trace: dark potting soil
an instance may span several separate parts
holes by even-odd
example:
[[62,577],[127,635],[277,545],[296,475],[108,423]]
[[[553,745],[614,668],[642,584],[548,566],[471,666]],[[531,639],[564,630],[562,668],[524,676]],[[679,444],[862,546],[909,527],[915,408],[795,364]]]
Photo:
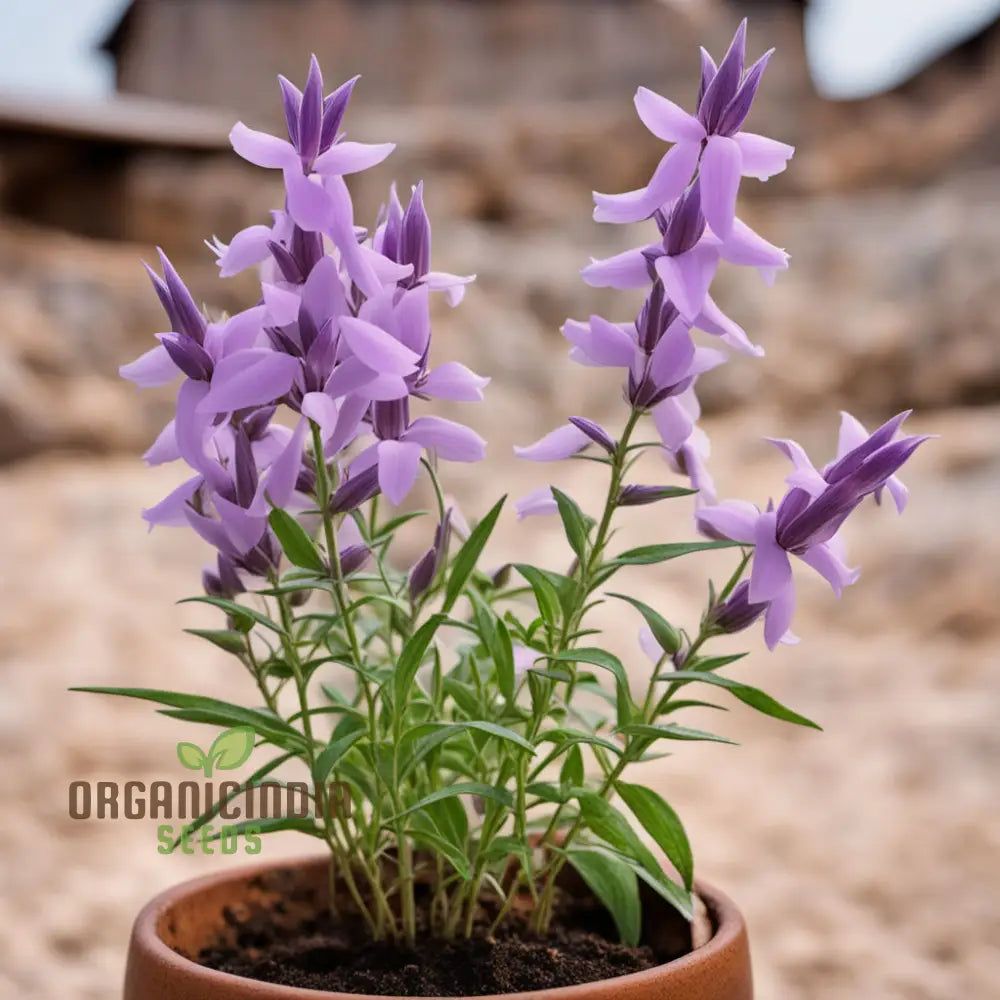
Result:
[[550,933],[542,939],[529,933],[525,919],[514,916],[491,937],[485,916],[470,940],[445,941],[420,935],[414,948],[370,940],[362,925],[336,921],[326,912],[290,926],[275,919],[273,912],[264,909],[240,921],[227,914],[235,934],[234,943],[204,950],[198,958],[202,965],[243,977],[289,986],[339,992],[389,996],[477,996],[546,989],[602,980],[645,970],[678,956],[656,952],[648,946],[630,947],[620,944],[605,912],[594,905],[572,903],[556,911]]

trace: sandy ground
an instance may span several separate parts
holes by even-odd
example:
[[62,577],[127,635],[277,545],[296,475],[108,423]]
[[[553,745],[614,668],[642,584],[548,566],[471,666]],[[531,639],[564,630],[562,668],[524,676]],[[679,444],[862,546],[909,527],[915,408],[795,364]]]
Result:
[[[797,629],[803,645],[768,655],[757,631],[741,638],[754,653],[737,672],[824,725],[825,733],[795,729],[735,708],[722,725],[744,747],[693,745],[639,775],[669,796],[689,826],[700,876],[725,888],[743,907],[750,925],[761,1000],[989,1000],[1000,980],[1000,810],[996,775],[1000,754],[1000,539],[995,510],[1000,464],[996,440],[1000,409],[939,412],[916,427],[945,435],[918,455],[909,477],[913,503],[902,520],[886,509],[867,511],[851,534],[852,550],[866,570],[862,582],[839,603],[816,580],[804,579]],[[28,1000],[103,1000],[117,995],[131,918],[151,893],[203,870],[246,860],[159,856],[149,821],[72,821],[66,813],[70,780],[180,778],[174,743],[203,736],[196,727],[160,717],[146,706],[66,692],[71,683],[170,686],[252,701],[249,682],[226,657],[180,630],[212,621],[209,610],[172,602],[195,591],[204,548],[185,532],[163,531],[147,536],[136,512],[176,482],[176,470],[145,471],[135,459],[89,459],[53,456],[4,469],[0,476],[0,521],[4,526],[4,595],[0,605],[0,855],[4,859],[0,920],[0,995]],[[760,412],[710,422],[722,494],[763,499],[780,488],[781,465],[766,446],[746,444],[776,427]],[[491,469],[460,470],[455,490],[470,515],[483,512],[499,488],[520,494],[552,477],[582,498],[599,490],[587,463],[545,469],[504,459],[509,441],[496,435]],[[632,590],[683,620],[697,615],[706,564],[687,561],[633,575]],[[522,544],[555,569],[566,560],[551,523],[506,518],[495,547],[498,560]],[[671,510],[645,508],[629,521],[622,541],[686,537],[690,527],[683,501]],[[607,622],[638,678],[645,669],[631,620]],[[265,842],[265,857],[278,858],[310,849],[288,833]],[[809,444],[831,447],[832,427],[796,428]]]

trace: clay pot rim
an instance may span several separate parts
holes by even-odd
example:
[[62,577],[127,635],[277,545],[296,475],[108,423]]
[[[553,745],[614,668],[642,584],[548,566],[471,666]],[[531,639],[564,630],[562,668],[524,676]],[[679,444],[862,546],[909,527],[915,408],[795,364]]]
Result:
[[[282,861],[261,862],[196,877],[175,885],[158,894],[143,907],[136,918],[132,931],[132,947],[141,949],[157,963],[185,978],[198,977],[207,986],[213,985],[231,990],[239,983],[252,984],[254,1000],[388,1000],[384,995],[346,993],[287,986],[255,980],[208,968],[176,952],[162,940],[156,927],[162,915],[181,900],[223,883],[247,881],[275,869],[318,866],[327,864],[325,856],[306,856]],[[614,982],[623,989],[655,982],[668,969],[680,972],[728,950],[745,931],[744,919],[732,899],[712,886],[696,879],[695,890],[707,907],[714,926],[714,934],[705,944],[678,958],[643,971],[599,981],[540,990],[477,996],[471,1000],[592,1000],[594,988],[600,984]],[[418,1000],[456,1000],[456,998],[423,997]]]

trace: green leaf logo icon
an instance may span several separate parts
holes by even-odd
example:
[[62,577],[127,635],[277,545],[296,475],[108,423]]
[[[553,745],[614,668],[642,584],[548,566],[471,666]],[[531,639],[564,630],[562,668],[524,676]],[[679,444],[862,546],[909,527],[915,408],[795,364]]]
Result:
[[244,726],[228,729],[217,737],[206,754],[195,744],[183,741],[177,745],[177,756],[183,766],[191,770],[202,770],[205,777],[210,777],[214,768],[222,770],[232,770],[241,766],[249,757],[253,750],[255,736],[252,728]]

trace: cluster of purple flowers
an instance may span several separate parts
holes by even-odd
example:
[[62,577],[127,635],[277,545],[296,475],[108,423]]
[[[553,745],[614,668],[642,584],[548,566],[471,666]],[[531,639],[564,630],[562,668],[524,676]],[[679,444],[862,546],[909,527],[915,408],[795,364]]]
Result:
[[[758,358],[765,353],[715,303],[708,291],[721,262],[756,268],[768,284],[788,265],[788,255],[736,219],[735,206],[741,177],[768,178],[782,171],[795,150],[783,143],[742,130],[771,52],[745,70],[746,21],[739,27],[721,64],[702,49],[701,81],[694,116],[654,92],[641,87],[634,98],[638,115],[650,132],[671,145],[645,188],[617,195],[595,194],[595,220],[626,224],[652,218],[659,232],[655,241],[586,266],[581,275],[590,286],[649,290],[635,322],[615,323],[594,315],[587,322],[568,320],[562,331],[572,346],[569,357],[580,364],[625,369],[625,395],[633,413],[650,413],[657,428],[666,460],[698,490],[696,523],[704,535],[755,545],[751,572],[710,615],[710,625],[720,631],[738,631],[764,616],[766,644],[795,640],[789,631],[795,603],[789,555],[793,553],[824,576],[838,594],[858,577],[846,564],[839,528],[864,497],[888,489],[901,511],[906,493],[894,474],[925,437],[896,437],[906,413],[897,416],[870,435],[854,418],[844,414],[838,459],[819,472],[795,442],[775,441],[795,464],[784,499],[764,512],[744,501],[719,502],[707,466],[709,441],[696,423],[699,413],[695,382],[703,373],[728,360],[724,351],[695,345],[691,331],[702,330],[733,351]],[[576,416],[531,446],[516,449],[522,457],[542,462],[569,458],[594,442],[612,454],[617,444],[604,427]],[[547,487],[519,501],[518,516],[554,512],[558,505]],[[618,505],[656,501],[658,488],[634,485],[621,490]]]
[[[253,225],[234,236],[230,243],[212,242],[222,278],[259,264],[262,292],[257,305],[217,322],[207,319],[162,251],[162,277],[147,268],[168,319],[169,330],[158,335],[160,344],[120,371],[140,387],[163,385],[181,377],[175,416],[144,457],[151,465],[182,459],[194,474],[143,515],[150,525],[190,525],[218,551],[217,565],[204,575],[209,592],[230,596],[243,590],[243,575],[268,576],[278,567],[281,551],[267,524],[272,506],[300,512],[315,508],[316,460],[326,463],[337,486],[330,504],[333,513],[347,512],[379,492],[396,505],[413,489],[425,451],[445,460],[471,462],[484,458],[485,443],[472,429],[437,416],[411,416],[412,399],[480,400],[487,380],[454,361],[430,368],[430,293],[440,292],[456,306],[472,277],[430,271],[431,231],[419,184],[404,208],[394,188],[371,233],[357,225],[344,176],[380,164],[394,147],[346,141],[340,129],[356,78],[324,97],[321,71],[314,57],[303,91],[280,77],[289,140],[235,125],[230,136],[235,152],[253,164],[282,171],[286,195],[284,210],[272,212],[272,225]],[[360,566],[365,552],[351,520],[346,518],[339,539],[344,570]],[[280,407],[298,416],[292,428],[274,421]],[[315,427],[320,433],[322,456],[305,447]]]

